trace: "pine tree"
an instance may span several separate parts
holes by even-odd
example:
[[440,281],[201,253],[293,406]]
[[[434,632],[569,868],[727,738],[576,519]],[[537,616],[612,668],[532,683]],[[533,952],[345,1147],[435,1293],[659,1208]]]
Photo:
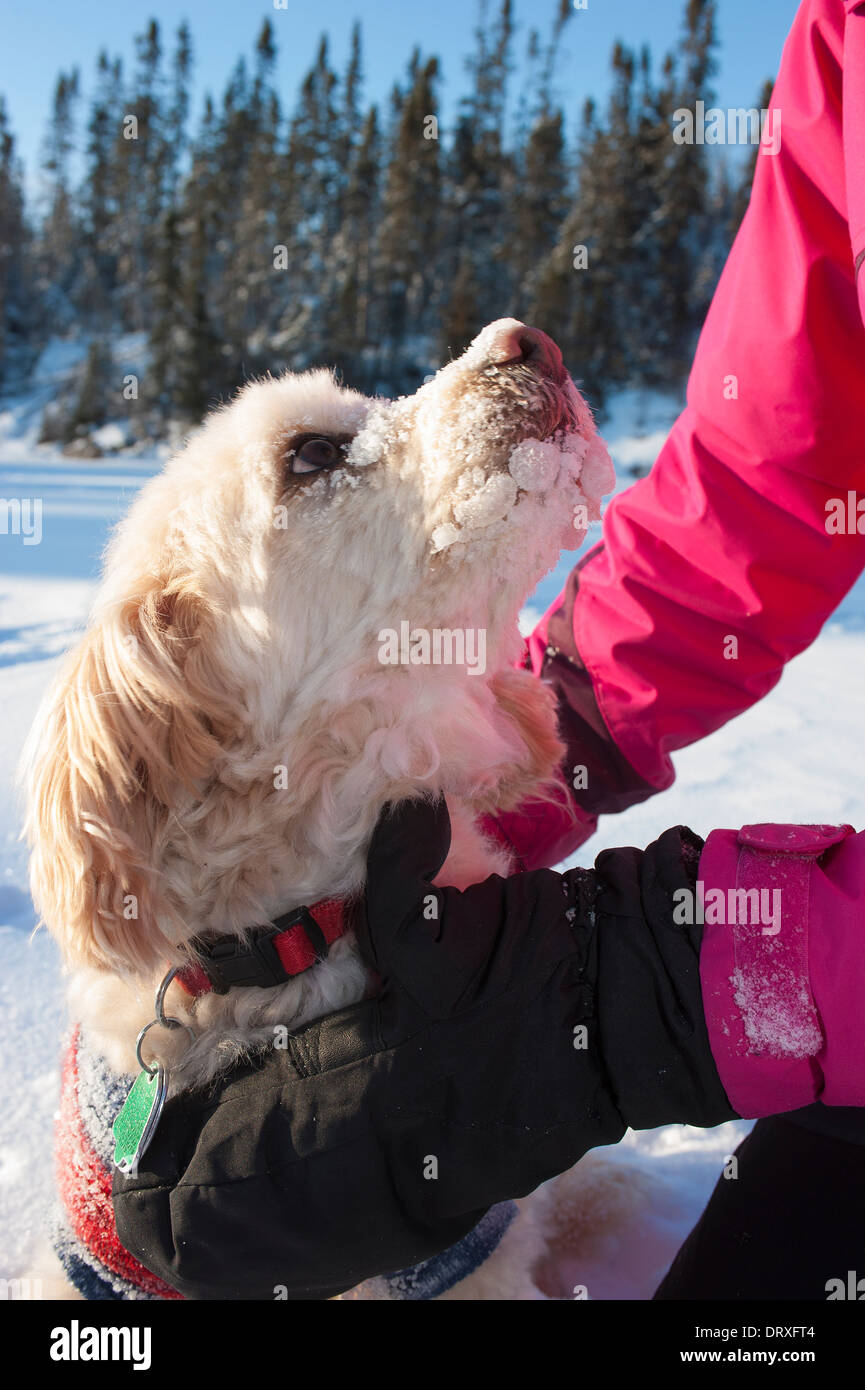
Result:
[[509,226],[510,262],[517,289],[517,314],[525,314],[534,297],[536,285],[544,263],[554,246],[573,197],[573,177],[566,145],[564,115],[554,101],[552,88],[563,32],[574,12],[567,0],[560,0],[549,41],[544,49],[537,33],[531,34],[527,59],[527,72],[533,95],[532,100],[524,99],[518,126],[516,161],[517,174]]
[[560,344],[570,368],[595,404],[601,404],[612,383],[624,379],[625,373],[615,322],[615,300],[622,232],[607,207],[614,178],[616,150],[608,132],[599,121],[593,101],[584,103],[579,148],[578,189],[574,204],[564,222],[555,247],[543,263],[534,282],[528,318],[548,330]]
[[172,65],[172,83],[170,105],[165,126],[166,155],[165,160],[166,185],[164,195],[166,202],[172,205],[177,203],[179,172],[187,146],[187,125],[190,101],[189,87],[193,63],[192,39],[188,24],[184,21],[177,29]]
[[149,362],[139,415],[144,415],[144,426],[149,431],[161,417],[185,425],[197,422],[220,388],[223,369],[219,341],[209,314],[207,283],[207,237],[203,210],[188,209],[183,219],[178,211],[170,207],[163,217],[155,279],[154,320],[149,339]]
[[352,173],[346,195],[346,225],[353,256],[340,323],[344,337],[352,336],[355,346],[354,360],[350,363],[350,380],[363,389],[376,389],[373,341],[376,283],[374,263],[376,242],[380,221],[380,202],[381,138],[377,107],[372,106],[367,113],[353,163]]
[[179,341],[180,259],[181,250],[177,211],[168,207],[163,217],[156,245],[156,258],[153,269],[152,326],[148,337],[149,359],[144,385],[144,398],[149,405],[157,409],[167,409],[174,403],[178,359],[182,356],[183,344]]
[[288,268],[282,272],[282,310],[276,332],[278,345],[287,362],[297,369],[331,361],[328,328],[333,319],[333,307],[326,302],[337,292],[331,272],[331,248],[340,226],[339,213],[349,173],[339,163],[339,122],[336,104],[338,79],[330,64],[327,38],[322,36],[314,63],[302,82],[299,102],[290,122],[287,152],[279,173],[279,245],[287,247]]
[[86,441],[91,431],[104,423],[116,406],[117,400],[112,388],[115,378],[115,370],[109,342],[102,338],[94,338],[89,344],[86,358],[76,394],[68,411],[60,415],[61,425],[54,435],[70,445],[77,440]]
[[115,168],[118,201],[121,212],[118,225],[118,296],[122,322],[126,327],[147,330],[151,322],[154,292],[152,275],[158,252],[158,239],[166,204],[165,193],[169,161],[165,127],[165,110],[161,36],[158,22],[150,20],[144,31],[135,40],[137,63],[121,127],[117,133]]
[[245,374],[256,373],[268,365],[267,342],[274,295],[278,288],[278,273],[274,268],[274,247],[280,241],[275,204],[279,134],[281,118],[279,103],[271,82],[277,56],[271,23],[265,19],[256,42],[252,75],[245,103],[234,105],[225,132],[227,161],[236,165],[235,194],[230,216],[223,220],[222,235],[228,256],[224,256],[222,308],[227,345]]
[[650,51],[644,47],[638,58],[632,133],[631,237],[621,269],[617,299],[616,332],[628,346],[626,380],[653,387],[667,384],[681,375],[688,327],[682,320],[680,307],[668,291],[667,263],[679,254],[683,228],[678,208],[670,201],[667,188],[669,160],[675,157],[670,124],[664,100],[664,89],[653,84]]
[[204,215],[200,211],[194,214],[187,232],[180,288],[181,330],[179,337],[179,352],[175,370],[173,402],[180,419],[186,422],[197,422],[219,394],[226,366],[221,359],[222,345],[213,325],[208,304],[207,274],[208,240]]
[[507,314],[514,308],[514,286],[507,239],[507,209],[514,190],[514,161],[505,145],[505,117],[514,25],[512,0],[501,0],[498,18],[490,25],[487,0],[479,0],[479,22],[475,32],[476,48],[468,63],[473,89],[463,101],[451,153],[449,175],[451,191],[446,213],[449,235],[444,249],[443,272],[449,290],[441,316],[441,350],[458,353],[487,320]]
[[361,26],[357,21],[352,28],[349,57],[336,108],[337,124],[333,140],[335,162],[340,175],[335,191],[337,201],[335,222],[338,227],[343,226],[346,211],[345,201],[352,176],[362,126],[361,101],[363,82],[363,46]]
[[76,254],[79,230],[72,189],[71,161],[75,146],[77,109],[80,95],[78,70],[59,74],[54,90],[51,116],[42,154],[42,170],[44,214],[41,220],[38,255],[41,286],[54,327],[66,328],[74,321],[74,294],[78,258]]
[[238,382],[237,362],[233,360],[222,331],[220,292],[226,270],[226,252],[231,244],[225,230],[231,225],[227,219],[220,172],[221,148],[220,121],[211,96],[206,94],[200,126],[191,145],[189,170],[180,195],[180,220],[183,248],[183,298],[189,330],[192,357],[186,355],[181,362],[177,390],[178,409],[192,416],[211,400],[231,391]]
[[[642,258],[640,283],[632,287],[638,307],[639,321],[644,331],[636,354],[642,378],[651,383],[653,374],[672,382],[682,374],[690,329],[689,278],[693,268],[691,249],[696,237],[689,201],[681,202],[682,182],[688,172],[672,136],[675,109],[679,106],[680,94],[673,57],[668,54],[661,65],[661,81],[644,100],[642,139],[642,171],[647,197],[647,215],[651,218]],[[704,190],[698,193],[702,207]],[[702,168],[694,166],[702,179]]]
[[329,244],[329,275],[317,308],[319,360],[338,362],[344,381],[366,391],[375,389],[381,356],[379,300],[380,294],[377,251],[383,216],[381,204],[382,141],[377,107],[371,107],[362,121],[360,115],[363,77],[362,40],[360,25],[353,26],[350,53],[338,104],[337,157],[340,173],[337,195],[340,205],[339,224]]
[[377,323],[381,347],[380,370],[404,389],[414,389],[422,374],[422,363],[406,361],[407,338],[423,336],[425,311],[433,295],[438,266],[441,228],[441,177],[437,97],[438,61],[434,57],[423,62],[417,52],[410,65],[408,90],[400,94],[384,181],[381,221],[376,249],[377,275]]
[[118,198],[117,145],[122,113],[122,65],[119,57],[112,61],[103,49],[97,60],[96,86],[89,114],[85,175],[81,197],[83,266],[79,296],[79,314],[104,324],[111,318],[112,306],[117,287],[118,263],[118,223],[121,213]]
[[29,231],[25,219],[21,171],[16,157],[14,138],[10,130],[4,100],[0,96],[0,386],[8,384],[16,367],[22,368],[26,365],[23,354],[30,346],[34,329],[33,316],[34,307],[31,288]]
[[[691,357],[696,335],[706,311],[714,284],[705,252],[712,239],[712,226],[707,146],[699,144],[677,144],[671,141],[662,177],[662,201],[671,232],[662,251],[662,270],[679,350],[673,369],[683,370]],[[716,66],[716,0],[686,0],[684,36],[680,47],[684,68],[680,78],[670,84],[662,112],[672,125],[673,110],[683,108],[694,111],[698,99],[711,106],[713,98],[710,82]],[[671,63],[667,71],[674,77],[675,67]]]

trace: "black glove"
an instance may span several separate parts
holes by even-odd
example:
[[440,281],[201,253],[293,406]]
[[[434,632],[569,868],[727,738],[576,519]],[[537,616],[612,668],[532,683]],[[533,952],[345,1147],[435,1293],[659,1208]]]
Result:
[[[432,886],[450,847],[450,823],[445,802],[420,799],[385,808],[370,844],[364,914],[357,933],[361,949],[386,986],[391,979],[433,1018],[448,1017],[518,993],[524,996],[524,1055],[536,1055],[538,1067],[561,1077],[574,1048],[574,1029],[583,1023],[588,1031],[587,1060],[610,1085],[627,1124],[639,1129],[677,1120],[713,1124],[732,1116],[708,1044],[699,973],[700,926],[676,926],[672,919],[673,892],[683,887],[694,889],[702,840],[686,827],[671,828],[643,852],[629,847],[601,852],[593,869],[536,870],[503,878],[495,874],[463,891]],[[538,1002],[550,990],[546,1013]]]
[[579,869],[560,874],[548,869],[503,878],[496,874],[464,891],[436,888],[431,884],[446,860],[451,841],[450,820],[444,799],[415,799],[384,808],[368,850],[364,916],[357,932],[362,951],[384,981],[393,976],[435,1017],[464,1008],[531,971],[544,970],[588,945],[586,927],[593,920],[590,909],[597,885],[595,873]]

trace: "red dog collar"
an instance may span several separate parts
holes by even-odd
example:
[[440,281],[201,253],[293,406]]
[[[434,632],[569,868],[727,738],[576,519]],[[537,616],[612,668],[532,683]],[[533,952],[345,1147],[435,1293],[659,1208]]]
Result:
[[273,987],[285,983],[327,956],[330,945],[348,931],[344,901],[327,898],[310,907],[301,906],[285,914],[266,926],[254,928],[242,939],[224,937],[214,940],[195,938],[191,944],[198,959],[178,973],[175,978],[190,995],[196,997],[209,992],[223,994],[233,987]]

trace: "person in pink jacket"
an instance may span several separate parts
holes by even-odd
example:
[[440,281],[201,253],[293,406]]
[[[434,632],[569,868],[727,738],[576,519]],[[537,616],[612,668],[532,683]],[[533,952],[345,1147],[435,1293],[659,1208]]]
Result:
[[[785,47],[769,116],[782,136],[777,153],[761,147],[750,203],[707,316],[688,384],[687,402],[649,476],[612,500],[605,514],[602,541],[588,552],[527,642],[526,665],[558,691],[569,766],[585,765],[588,785],[572,792],[581,828],[546,805],[528,805],[493,826],[525,870],[558,862],[592,834],[600,814],[614,813],[669,787],[674,775],[669,753],[709,734],[768,694],[788,661],[810,644],[865,567],[865,4],[858,0],[803,0]],[[658,1295],[663,1298],[796,1297],[804,1267],[824,1263],[827,1281],[854,1268],[865,1277],[865,1112],[847,1107],[865,1106],[865,1002],[858,987],[865,944],[865,834],[823,825],[750,827],[710,834],[698,868],[705,894],[752,888],[784,891],[784,926],[759,940],[706,914],[701,962],[704,1001],[714,1057],[733,1108],[750,1118],[790,1111],[785,1120],[760,1120],[739,1152],[739,1181],[722,1181]],[[820,992],[808,979],[808,952],[825,987],[848,988],[844,1026],[820,1052]]]

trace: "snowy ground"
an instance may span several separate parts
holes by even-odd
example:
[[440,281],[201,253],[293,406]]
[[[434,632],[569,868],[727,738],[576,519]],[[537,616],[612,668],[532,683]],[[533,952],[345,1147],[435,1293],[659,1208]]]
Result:
[[[26,546],[22,537],[0,535],[0,1039],[3,1103],[0,1109],[0,1278],[13,1278],[25,1272],[52,1189],[51,1133],[58,1081],[58,1049],[65,1018],[57,951],[43,932],[30,939],[33,922],[12,776],[29,722],[57,661],[86,614],[105,534],[143,480],[160,465],[156,457],[68,461],[33,443],[36,416],[32,400],[0,408],[0,498],[41,497],[44,501],[42,544]],[[704,835],[712,828],[762,820],[846,821],[865,826],[860,691],[865,683],[865,586],[859,585],[813,647],[791,665],[776,692],[734,723],[676,758],[678,780],[671,790],[621,816],[607,819],[574,862],[589,864],[600,848],[616,844],[644,845],[668,825],[685,822]],[[632,1209],[612,1223],[602,1223],[573,1273],[595,1299],[648,1298],[702,1207],[724,1162],[749,1126],[738,1122],[705,1133],[681,1125],[629,1136],[609,1156],[629,1169]],[[629,482],[628,468],[652,463],[676,411],[672,402],[630,393],[618,401],[604,429],[623,483]],[[538,614],[554,599],[574,558],[570,555],[540,587],[529,608]]]

